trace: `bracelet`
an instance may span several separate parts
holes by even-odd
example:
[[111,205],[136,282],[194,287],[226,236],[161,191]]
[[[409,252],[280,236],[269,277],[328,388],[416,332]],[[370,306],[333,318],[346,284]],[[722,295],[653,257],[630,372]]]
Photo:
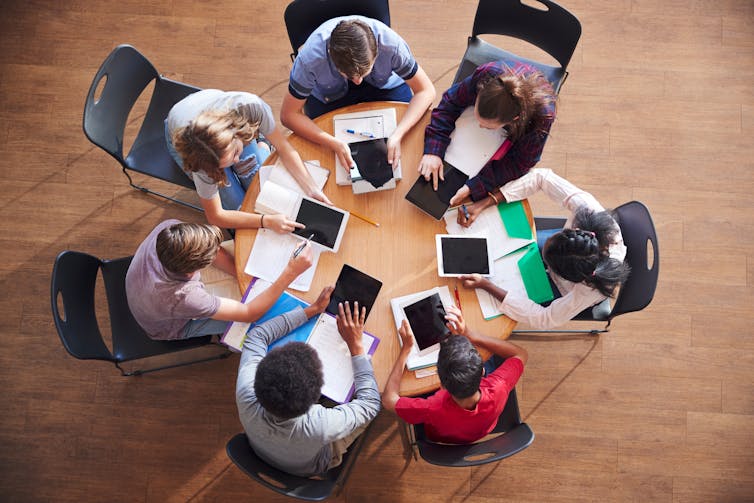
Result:
[[492,192],[488,192],[488,196],[492,198],[496,205],[500,204],[499,203],[499,201]]
[[260,225],[261,228],[264,228],[264,216],[266,215],[262,214],[261,216]]

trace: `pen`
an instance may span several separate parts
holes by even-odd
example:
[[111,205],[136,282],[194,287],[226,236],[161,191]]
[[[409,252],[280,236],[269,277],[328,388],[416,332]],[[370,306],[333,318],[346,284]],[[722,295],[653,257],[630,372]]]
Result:
[[380,227],[380,224],[359,214],[352,211],[348,212],[355,217],[360,219],[376,227]]
[[366,132],[358,132],[352,129],[346,129],[345,132],[354,135],[362,136],[368,138],[375,138],[375,137],[372,133]]
[[461,310],[462,310],[459,293],[458,290],[457,285],[458,284],[454,285],[454,294],[456,302],[457,307]]
[[314,234],[311,234],[308,239],[296,248],[293,254],[293,258],[296,258],[302,252],[305,247],[311,240],[314,236]]
[[462,204],[461,207],[462,210],[465,218],[468,220],[470,217],[470,215],[467,209],[465,204]]

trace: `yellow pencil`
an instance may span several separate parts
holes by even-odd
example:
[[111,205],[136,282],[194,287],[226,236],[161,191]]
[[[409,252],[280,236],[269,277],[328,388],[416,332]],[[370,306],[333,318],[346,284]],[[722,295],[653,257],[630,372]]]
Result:
[[376,227],[380,227],[380,224],[361,215],[350,210],[350,214],[357,218],[358,218],[366,222],[375,226]]

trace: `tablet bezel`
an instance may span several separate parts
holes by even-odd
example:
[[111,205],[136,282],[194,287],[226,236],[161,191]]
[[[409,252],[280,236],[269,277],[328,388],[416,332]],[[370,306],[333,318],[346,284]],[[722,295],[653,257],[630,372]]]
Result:
[[485,240],[487,247],[488,273],[478,273],[485,277],[492,277],[494,273],[494,261],[490,252],[490,240],[486,234],[470,235],[462,235],[436,234],[436,247],[438,270],[438,275],[441,277],[458,277],[473,273],[449,273],[445,271],[443,260],[442,247],[442,241],[445,238],[460,239],[481,239]]
[[[337,252],[340,246],[350,214],[349,212],[336,207],[328,205],[307,196],[302,195],[295,207],[293,218],[297,218],[298,217],[303,200],[307,200],[313,203],[339,213],[343,215],[336,239],[333,247],[331,248],[313,240],[311,241],[312,245],[328,251]],[[309,236],[302,236],[294,232],[293,235],[304,240]],[[306,228],[301,231],[306,233]]]

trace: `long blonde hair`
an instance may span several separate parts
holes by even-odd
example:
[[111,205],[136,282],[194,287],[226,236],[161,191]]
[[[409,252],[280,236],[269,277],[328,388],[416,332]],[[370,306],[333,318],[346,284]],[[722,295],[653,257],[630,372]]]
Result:
[[257,136],[262,116],[246,103],[234,109],[226,110],[209,110],[202,112],[186,126],[175,131],[172,136],[173,145],[183,160],[184,168],[190,172],[204,171],[216,183],[228,184],[224,171],[220,165],[220,160],[236,138],[240,139],[245,145]]

